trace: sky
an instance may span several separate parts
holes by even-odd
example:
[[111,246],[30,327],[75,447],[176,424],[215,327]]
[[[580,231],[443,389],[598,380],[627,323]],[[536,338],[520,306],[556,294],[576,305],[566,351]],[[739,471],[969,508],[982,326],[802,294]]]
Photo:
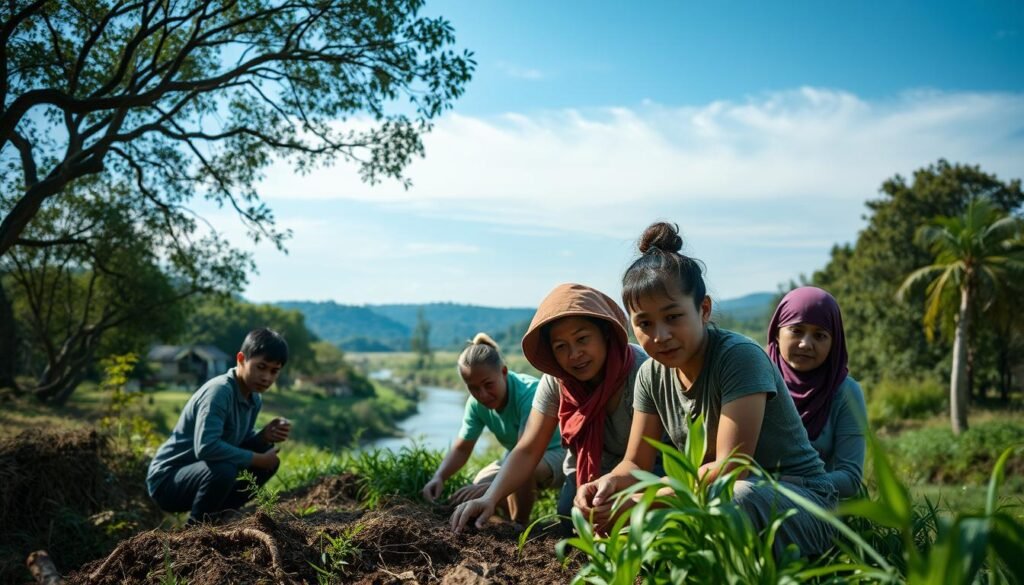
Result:
[[464,94],[425,137],[426,156],[407,167],[412,189],[391,181],[372,186],[360,182],[355,167],[343,163],[299,177],[285,164],[271,166],[257,190],[274,211],[280,227],[294,230],[285,255],[268,246],[244,244],[241,224],[226,211],[211,218],[233,241],[254,252],[260,273],[252,275],[243,296],[253,301],[330,300],[347,304],[412,303],[447,301],[502,307],[532,307],[559,282],[582,282],[618,298],[622,272],[636,256],[636,240],[650,222],[663,219],[679,224],[687,253],[704,261],[710,294],[722,300],[768,290],[824,267],[833,245],[853,242],[865,224],[866,201],[876,198],[882,181],[945,160],[979,165],[1003,180],[1024,177],[1024,1],[778,1],[664,2],[427,0],[423,14],[445,16],[454,26],[458,47],[473,50],[478,67]]

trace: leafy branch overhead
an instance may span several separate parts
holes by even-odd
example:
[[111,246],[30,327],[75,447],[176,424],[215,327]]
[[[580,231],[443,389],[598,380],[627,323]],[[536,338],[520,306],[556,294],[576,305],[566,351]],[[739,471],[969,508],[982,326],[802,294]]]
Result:
[[156,206],[172,210],[199,195],[236,208],[255,238],[268,237],[280,246],[284,234],[273,229],[273,215],[254,190],[262,170],[277,157],[287,157],[299,172],[340,159],[358,164],[363,180],[402,179],[402,170],[414,156],[423,154],[421,135],[463,91],[475,65],[471,53],[454,51],[454,30],[445,19],[418,16],[421,0],[347,1],[264,1],[198,0],[175,2],[39,0],[4,3],[0,8],[0,138],[6,171],[0,204],[6,213],[0,228],[0,255],[11,248],[47,199],[57,196],[76,179],[107,170],[132,180],[136,188]]

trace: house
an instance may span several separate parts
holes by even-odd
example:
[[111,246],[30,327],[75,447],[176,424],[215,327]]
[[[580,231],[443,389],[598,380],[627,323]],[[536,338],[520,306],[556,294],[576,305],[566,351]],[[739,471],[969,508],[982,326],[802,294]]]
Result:
[[196,388],[211,378],[227,371],[229,363],[233,364],[232,358],[215,346],[209,345],[156,345],[151,348],[147,355],[147,359],[153,371],[152,382],[178,384]]

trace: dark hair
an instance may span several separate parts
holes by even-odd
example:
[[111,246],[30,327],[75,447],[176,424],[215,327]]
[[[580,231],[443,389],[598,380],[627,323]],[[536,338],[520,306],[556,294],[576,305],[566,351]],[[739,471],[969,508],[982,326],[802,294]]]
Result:
[[700,261],[680,253],[684,242],[678,231],[678,226],[664,222],[656,222],[647,228],[638,241],[638,246],[641,256],[635,260],[625,272],[622,282],[622,299],[627,310],[634,310],[639,303],[640,298],[655,293],[670,296],[673,288],[677,288],[679,292],[692,297],[698,309],[706,296],[706,286],[702,275],[703,267]]
[[544,346],[550,347],[551,341],[551,331],[554,325],[566,318],[577,317],[585,320],[593,325],[607,338],[610,332],[610,325],[608,321],[600,318],[588,315],[570,315],[564,315],[545,324],[540,328],[541,340]]
[[246,359],[258,357],[263,357],[266,361],[277,362],[284,366],[288,358],[288,344],[280,333],[268,328],[258,328],[249,332],[243,341],[240,351]]

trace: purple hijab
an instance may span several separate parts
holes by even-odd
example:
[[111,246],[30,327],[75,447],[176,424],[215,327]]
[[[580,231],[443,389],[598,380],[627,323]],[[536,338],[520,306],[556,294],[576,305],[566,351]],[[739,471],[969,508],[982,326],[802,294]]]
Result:
[[[837,390],[848,375],[848,357],[841,314],[837,301],[827,292],[819,288],[806,286],[795,289],[784,296],[771,318],[768,331],[768,352],[771,359],[780,370],[811,440],[815,440],[820,434],[829,417],[832,402]],[[821,366],[810,372],[799,372],[793,369],[782,358],[778,345],[779,330],[783,327],[798,323],[808,323],[827,329],[832,334],[832,344],[829,355]]]

